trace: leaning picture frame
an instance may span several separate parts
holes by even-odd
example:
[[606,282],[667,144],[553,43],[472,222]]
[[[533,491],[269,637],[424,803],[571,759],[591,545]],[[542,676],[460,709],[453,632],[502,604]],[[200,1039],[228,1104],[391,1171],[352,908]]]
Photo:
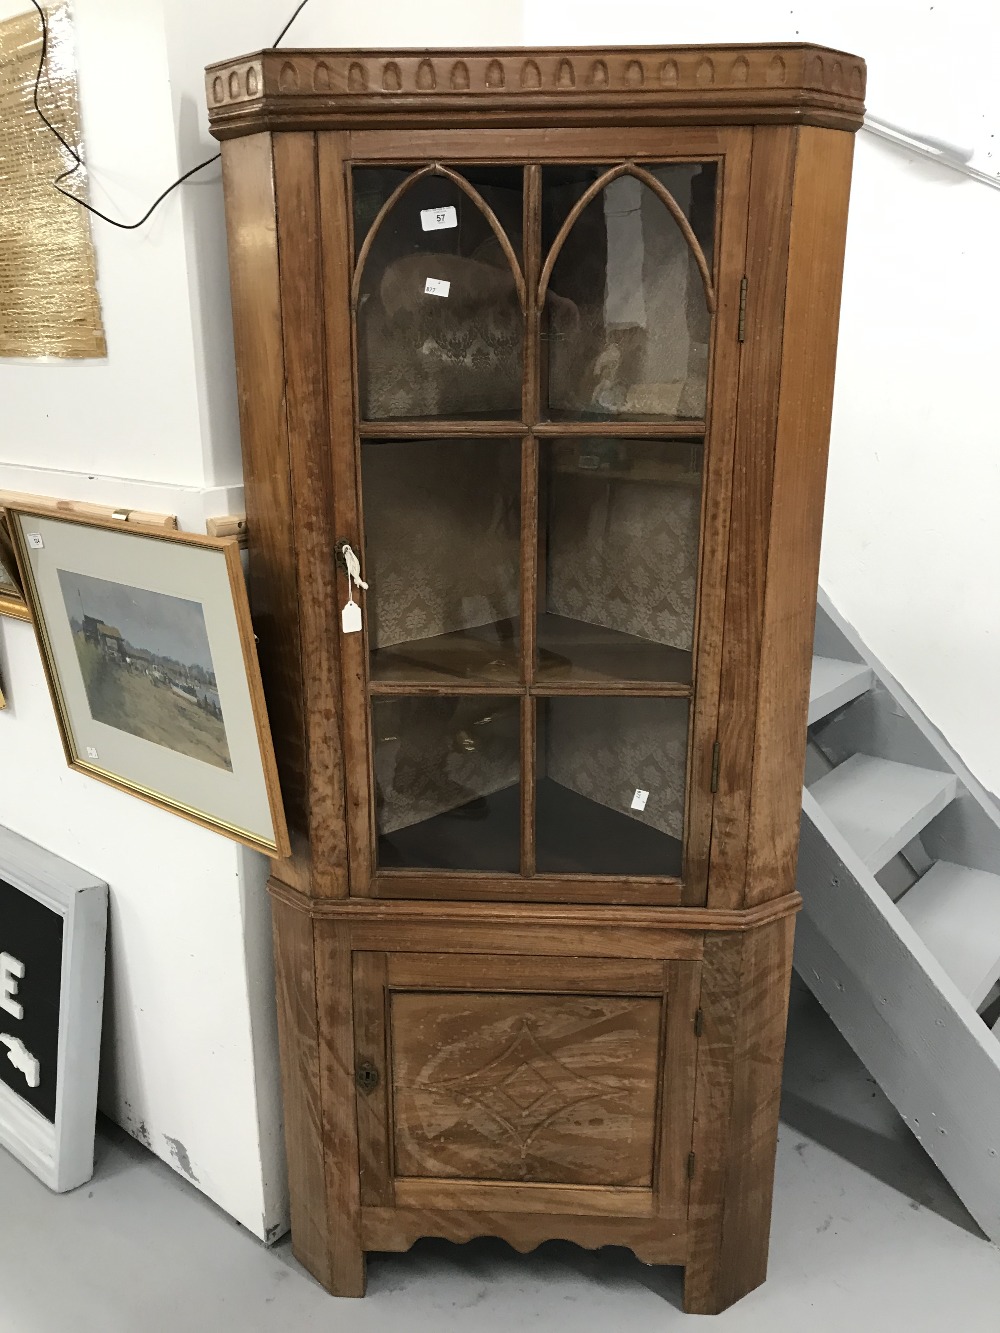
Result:
[[13,545],[7,525],[6,511],[0,510],[0,615],[23,620],[30,620],[30,611],[24,597]]
[[55,513],[48,509],[10,507],[8,513],[20,577],[36,633],[69,767],[276,858],[287,856],[290,850],[238,542]]

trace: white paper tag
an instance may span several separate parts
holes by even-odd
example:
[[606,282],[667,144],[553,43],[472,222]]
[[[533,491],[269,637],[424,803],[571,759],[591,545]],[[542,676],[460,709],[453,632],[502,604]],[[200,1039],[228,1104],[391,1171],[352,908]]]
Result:
[[438,208],[430,208],[421,210],[420,214],[422,230],[427,231],[455,228],[458,224],[456,206],[445,206]]
[[649,796],[649,792],[640,789],[636,789],[631,804],[632,810],[644,811]]
[[40,533],[34,532],[28,532],[26,536],[28,544],[32,549],[44,549],[44,542]]
[[362,628],[362,615],[360,605],[353,601],[349,601],[342,610],[342,629],[344,633],[360,632]]
[[427,278],[425,284],[424,293],[447,298],[450,292],[450,281],[432,278]]
[[100,757],[97,749],[88,745],[86,748],[86,754],[89,759],[96,760]]

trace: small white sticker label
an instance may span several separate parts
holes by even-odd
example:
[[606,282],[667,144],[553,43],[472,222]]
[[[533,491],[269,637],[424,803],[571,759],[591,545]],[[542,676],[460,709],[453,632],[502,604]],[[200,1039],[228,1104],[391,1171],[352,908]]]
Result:
[[640,789],[636,789],[631,804],[631,809],[639,811],[644,811],[649,796],[649,792]]
[[360,605],[352,601],[343,607],[342,616],[342,628],[344,633],[351,633],[360,632],[362,628],[362,617]]
[[28,545],[33,549],[44,549],[44,542],[40,533],[34,532],[30,532],[26,534]]
[[456,228],[458,224],[456,206],[446,206],[438,208],[421,209],[420,215],[422,230],[427,231]]
[[85,747],[87,757],[92,760],[97,760],[99,757],[99,753],[97,749],[91,746]]
[[450,281],[432,278],[427,278],[424,290],[426,294],[447,298],[450,292]]

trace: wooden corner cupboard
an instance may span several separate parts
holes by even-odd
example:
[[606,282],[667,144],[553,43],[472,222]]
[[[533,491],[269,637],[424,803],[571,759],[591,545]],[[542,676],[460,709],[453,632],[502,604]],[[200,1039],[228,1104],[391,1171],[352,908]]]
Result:
[[[294,1251],[333,1294],[362,1295],[367,1251],[406,1250],[418,1237],[501,1237],[523,1251],[551,1238],[630,1247],[643,1261],[684,1266],[686,1310],[719,1312],[765,1278],[794,911],[794,883],[816,582],[853,137],[862,120],[865,66],[857,57],[807,45],[598,50],[266,51],[208,69],[211,129],[222,142],[255,622],[294,851],[271,876]],[[346,560],[356,552],[367,587],[349,592]]]

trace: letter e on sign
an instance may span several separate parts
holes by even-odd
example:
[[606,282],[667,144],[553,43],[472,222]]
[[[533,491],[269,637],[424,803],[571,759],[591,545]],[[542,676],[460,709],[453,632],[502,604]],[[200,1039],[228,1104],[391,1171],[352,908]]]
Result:
[[19,981],[24,977],[25,969],[22,963],[7,953],[0,953],[0,1008],[18,1020],[23,1018],[23,1007],[13,999],[17,992]]

